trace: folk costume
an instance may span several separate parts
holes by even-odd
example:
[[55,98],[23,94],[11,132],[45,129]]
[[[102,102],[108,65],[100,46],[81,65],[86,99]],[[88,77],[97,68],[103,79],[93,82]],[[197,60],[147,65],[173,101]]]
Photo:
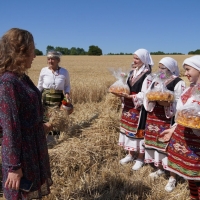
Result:
[[[152,102],[149,102],[145,95],[144,100],[144,106],[147,113],[144,144],[145,144],[145,156],[144,163],[151,163],[153,162],[155,166],[159,166],[161,163],[165,169],[167,164],[165,159],[167,156],[166,151],[165,151],[167,144],[157,140],[158,135],[166,129],[170,128],[171,124],[173,123],[174,117],[176,110],[176,105],[179,98],[181,94],[185,88],[185,82],[179,78],[179,72],[177,62],[173,59],[169,57],[164,57],[159,63],[163,64],[167,69],[169,69],[172,75],[164,81],[166,88],[171,91],[174,92],[175,98],[174,102],[171,102],[169,106],[163,106],[159,105],[156,101]],[[157,83],[156,77],[152,82],[149,88],[146,93],[155,87],[157,87],[162,83]]]
[[146,112],[142,105],[140,103],[137,99],[137,94],[138,96],[141,91],[143,82],[148,75],[150,74],[151,70],[151,66],[153,66],[153,62],[150,55],[148,51],[144,49],[139,49],[133,54],[136,54],[144,64],[141,66],[139,70],[137,68],[131,71],[128,78],[127,83],[129,86],[131,93],[132,96],[133,94],[133,99],[124,98],[124,106],[120,122],[120,128],[119,145],[124,147],[125,150],[134,151],[139,151],[144,154],[144,148],[142,145],[141,140],[142,142],[144,136],[145,122]]
[[54,72],[48,67],[45,67],[41,70],[38,83],[38,88],[42,93],[43,100],[43,104],[46,106],[54,106],[59,105],[59,104],[64,97],[64,93],[65,94],[70,92],[70,81],[69,74],[67,70],[61,67],[57,67],[59,68]]
[[[181,125],[177,124],[177,125],[168,145],[167,149],[168,157],[168,164],[167,169],[187,179],[188,179],[191,197],[195,199],[199,199],[200,197],[200,140],[200,129],[193,129],[185,127]],[[193,86],[191,85],[181,96],[181,97],[178,101],[177,106],[177,110],[180,110],[190,104],[190,105],[196,101],[192,95],[192,90]],[[190,66],[200,71],[200,56],[194,56],[186,59],[183,63],[183,68],[185,64]],[[199,84],[198,87],[199,90]]]
[[[168,169],[178,174],[186,179],[193,180],[199,180],[200,182],[200,130],[196,129],[193,129],[185,127],[179,124],[177,124],[176,128],[170,140],[169,144],[167,148],[168,156]],[[178,101],[177,108],[178,110],[183,108],[190,104],[195,103],[194,98],[192,95],[192,86],[186,90],[181,96],[180,100]]]
[[[69,93],[70,93],[70,81],[69,74],[67,70],[59,66],[58,65],[58,69],[55,71],[54,71],[48,67],[45,67],[41,70],[38,82],[38,89],[41,91],[42,95],[42,99],[44,110],[48,107],[60,106],[62,101],[64,97],[64,94]],[[49,120],[48,116],[45,113],[47,112],[44,112],[44,116],[43,120],[44,122],[48,122]],[[59,132],[54,131],[53,134],[57,135]]]

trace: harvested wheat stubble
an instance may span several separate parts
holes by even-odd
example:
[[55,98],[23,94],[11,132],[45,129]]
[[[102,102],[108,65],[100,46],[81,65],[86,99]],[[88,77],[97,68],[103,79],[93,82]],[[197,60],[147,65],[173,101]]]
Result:
[[61,109],[56,106],[57,107],[47,107],[45,112],[49,119],[49,124],[50,122],[53,127],[53,129],[57,131],[58,130],[62,132],[65,131],[63,132],[67,131],[69,124],[69,115],[68,115],[66,110]]
[[[162,199],[166,200],[170,199],[175,200],[189,199],[188,196],[187,184],[182,180],[178,179],[178,185],[175,191],[169,194],[164,191],[164,188],[167,183],[167,177],[163,176],[159,180],[153,181],[148,178],[149,173],[152,172],[152,168],[148,165],[144,166],[141,170],[136,173],[131,170],[132,164],[125,166],[119,165],[119,161],[125,154],[122,148],[117,145],[118,137],[117,124],[119,127],[119,120],[121,109],[116,109],[117,106],[121,105],[120,99],[109,93],[106,97],[104,102],[97,104],[96,103],[88,105],[77,105],[78,109],[83,108],[80,119],[79,116],[79,112],[73,113],[77,124],[82,124],[82,130],[80,134],[69,137],[64,141],[52,149],[49,150],[52,175],[54,183],[52,187],[52,193],[44,199],[59,199],[67,200],[71,199],[82,200],[92,200],[96,199],[101,200],[135,199],[142,200]],[[94,119],[89,127],[84,127],[84,119],[87,123],[93,116],[94,111],[99,113],[98,118]],[[90,106],[92,111],[85,112]]]
[[[189,199],[189,192],[187,188],[187,182],[178,178],[178,184],[175,190],[169,194],[163,190],[168,181],[165,176],[157,180],[153,181],[148,179],[148,174],[154,170],[148,165],[144,166],[139,172],[135,173],[131,170],[133,163],[123,167],[118,164],[120,159],[125,156],[124,150],[117,145],[119,133],[118,129],[121,110],[119,98],[111,94],[107,94],[108,88],[116,80],[108,71],[109,67],[129,69],[133,56],[122,56],[62,56],[60,65],[67,69],[70,74],[72,93],[71,95],[74,107],[74,112],[69,117],[69,126],[67,131],[61,133],[60,142],[49,150],[52,174],[54,182],[52,189],[52,193],[43,199],[60,200],[128,200],[144,200],[185,200]],[[37,84],[39,73],[42,67],[46,66],[46,56],[37,57],[34,61],[32,67],[29,72],[29,76],[33,79],[35,84]],[[183,74],[183,70],[181,65],[184,59],[191,55],[174,55],[170,57],[175,58],[178,62],[181,73]],[[156,56],[152,55],[155,65],[152,70],[157,72],[159,60],[165,56]],[[81,87],[79,83],[83,83]]]

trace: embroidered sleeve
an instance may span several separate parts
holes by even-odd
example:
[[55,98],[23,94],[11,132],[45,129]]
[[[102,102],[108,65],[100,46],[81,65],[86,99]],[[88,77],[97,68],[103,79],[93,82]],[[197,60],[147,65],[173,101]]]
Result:
[[136,108],[142,105],[144,101],[145,96],[148,89],[152,82],[152,78],[150,75],[146,77],[142,85],[142,87],[141,92],[140,92],[136,95],[133,96],[133,101]]
[[170,103],[170,105],[169,106],[165,106],[164,110],[165,108],[165,111],[166,117],[169,118],[173,117],[175,115],[177,102],[180,98],[181,95],[185,89],[185,83],[184,81],[180,81],[175,85],[174,90],[174,94],[175,98],[174,102]]
[[185,89],[186,87],[186,85],[184,81],[179,81],[175,86],[174,91],[175,99],[176,103]]

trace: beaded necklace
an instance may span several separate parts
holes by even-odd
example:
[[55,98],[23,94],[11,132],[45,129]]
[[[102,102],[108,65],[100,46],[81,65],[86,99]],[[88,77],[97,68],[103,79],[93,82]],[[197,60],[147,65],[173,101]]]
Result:
[[[56,86],[55,81],[57,76],[59,76],[59,73],[60,67],[58,67],[55,71],[52,69],[51,69],[53,76],[53,86],[55,89]],[[58,72],[58,73],[56,72],[57,70]]]

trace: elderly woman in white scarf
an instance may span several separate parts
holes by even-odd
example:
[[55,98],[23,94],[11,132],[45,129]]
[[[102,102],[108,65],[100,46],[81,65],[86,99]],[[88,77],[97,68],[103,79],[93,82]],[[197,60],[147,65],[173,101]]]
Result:
[[134,165],[132,168],[134,170],[138,170],[143,165],[144,153],[144,148],[142,145],[143,137],[144,139],[145,120],[139,120],[146,118],[146,112],[142,104],[138,105],[136,96],[141,92],[143,82],[147,76],[151,73],[151,67],[153,66],[153,62],[151,57],[149,53],[146,49],[139,49],[134,52],[133,57],[132,70],[131,70],[128,78],[127,83],[130,89],[130,95],[125,94],[121,94],[124,98],[124,105],[120,122],[120,128],[119,145],[124,147],[125,150],[128,150],[128,155],[124,158],[119,161],[123,165],[129,162],[134,161],[134,158],[137,154],[134,152],[139,152],[138,156]]
[[[186,120],[189,122],[185,126],[175,123],[171,128],[164,131],[160,136],[165,142],[169,141],[169,145],[168,145],[166,150],[168,154],[167,170],[175,173],[181,176],[188,181],[190,190],[191,199],[200,199],[200,129],[196,129],[190,128],[188,126],[191,120],[191,115],[183,115],[184,120]],[[183,63],[183,67],[185,70],[185,76],[187,76],[191,84],[190,87],[185,90],[179,99],[177,105],[177,112],[181,111],[187,107],[191,106],[197,113],[196,117],[199,116],[200,104],[200,96],[199,98],[200,90],[200,56],[196,55],[189,58],[185,59]],[[197,121],[198,125],[200,122]]]
[[[166,170],[167,163],[164,161],[167,156],[165,149],[166,149],[167,144],[162,141],[158,140],[158,135],[166,129],[169,129],[174,122],[174,117],[176,110],[176,106],[177,102],[185,88],[185,83],[179,76],[179,71],[177,61],[170,57],[165,57],[159,61],[159,77],[154,78],[151,84],[146,92],[146,94],[152,90],[161,91],[157,93],[157,95],[164,95],[160,92],[164,90],[166,92],[173,92],[170,94],[174,95],[174,99],[172,102],[164,101],[148,101],[148,100],[145,94],[144,99],[144,106],[147,113],[146,125],[145,132],[144,142],[145,146],[145,160],[144,158],[145,163],[153,163],[157,168],[157,170],[149,175],[152,178],[157,178],[164,173],[164,167]],[[171,192],[175,188],[176,178],[175,174],[171,173],[169,181],[165,188],[166,191]],[[159,79],[161,75],[162,79]]]

